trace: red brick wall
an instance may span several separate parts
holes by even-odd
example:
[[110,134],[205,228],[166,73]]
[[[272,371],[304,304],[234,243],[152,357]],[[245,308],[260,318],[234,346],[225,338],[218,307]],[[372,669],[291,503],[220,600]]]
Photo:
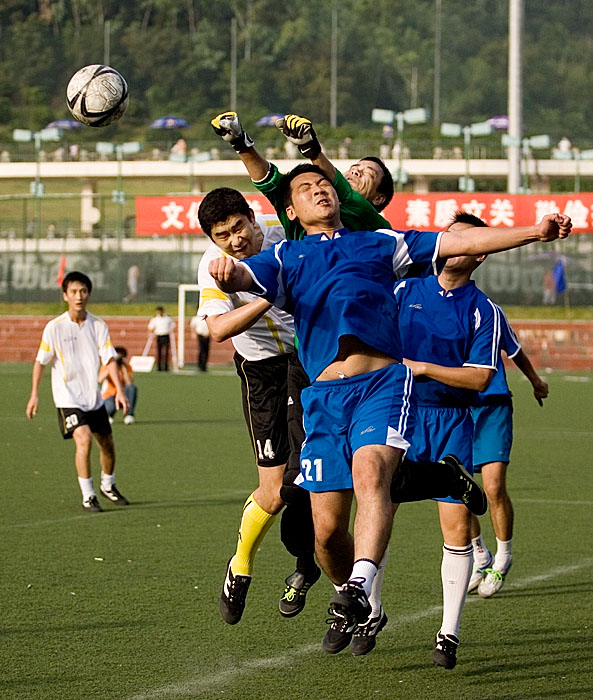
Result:
[[[40,342],[43,329],[51,317],[30,317],[0,316],[0,362],[33,362]],[[126,346],[129,355],[142,354],[149,334],[147,328],[149,318],[137,317],[103,317],[109,327],[113,344]],[[233,348],[230,340],[223,343],[211,342],[209,363],[218,365],[232,363]],[[196,365],[197,343],[194,332],[190,329],[188,319],[185,330],[186,343],[185,354],[185,364]],[[155,351],[154,342],[150,351]]]
[[[512,321],[512,326],[517,333],[525,351],[529,354],[535,367],[539,369],[547,368],[567,370],[593,371],[593,322],[529,321]],[[36,354],[43,328],[50,317],[28,317],[0,316],[0,362],[33,362]],[[149,319],[140,317],[106,317],[114,345],[126,345],[130,355],[141,354],[148,336],[147,326]],[[221,344],[211,343],[210,363],[215,364],[229,364],[232,360],[233,348],[229,340]],[[186,364],[196,364],[196,341],[187,321],[186,332]]]

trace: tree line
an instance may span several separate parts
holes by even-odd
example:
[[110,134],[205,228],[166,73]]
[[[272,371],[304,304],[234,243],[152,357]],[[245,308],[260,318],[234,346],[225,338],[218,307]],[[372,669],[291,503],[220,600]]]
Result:
[[[508,0],[441,0],[441,44],[435,46],[436,0],[309,0],[299,3],[279,3],[274,0],[138,0],[130,4],[114,0],[4,0],[0,5],[0,140],[9,142],[13,127],[39,129],[53,119],[68,116],[64,90],[70,76],[83,65],[102,62],[108,48],[109,63],[124,75],[130,87],[130,106],[123,121],[100,132],[108,140],[146,137],[150,120],[169,113],[189,120],[188,139],[210,136],[208,119],[230,106],[233,24],[236,28],[236,88],[238,110],[247,125],[268,113],[296,112],[312,117],[322,135],[329,135],[332,54],[337,57],[337,127],[330,135],[350,135],[378,130],[369,117],[375,106],[398,111],[417,106],[432,108],[434,99],[435,56],[440,57],[441,77],[440,120],[465,124],[507,113]],[[589,115],[593,114],[593,80],[589,66],[593,64],[593,4],[588,0],[525,1],[524,54],[524,121],[526,134],[547,133],[558,140],[563,134],[585,147],[590,136]],[[97,139],[97,131],[86,129],[84,137]],[[337,18],[337,33],[332,35],[332,15]]]

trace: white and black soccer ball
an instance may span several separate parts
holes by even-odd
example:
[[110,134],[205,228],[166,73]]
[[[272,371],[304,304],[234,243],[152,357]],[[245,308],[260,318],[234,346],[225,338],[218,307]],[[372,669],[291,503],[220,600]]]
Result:
[[97,127],[102,127],[110,124],[119,119],[124,113],[127,107],[129,99],[127,83],[121,74],[111,67],[98,64],[93,64],[82,68],[73,75],[68,84],[66,92],[68,107],[74,118],[86,125]]

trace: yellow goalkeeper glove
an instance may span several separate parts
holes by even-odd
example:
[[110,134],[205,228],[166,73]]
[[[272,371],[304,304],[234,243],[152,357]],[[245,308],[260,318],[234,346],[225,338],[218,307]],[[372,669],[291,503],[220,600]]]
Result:
[[287,138],[290,141],[296,145],[303,156],[313,160],[321,153],[321,146],[318,140],[310,119],[291,114],[276,121],[276,126]]
[[237,153],[241,153],[246,151],[254,145],[254,141],[250,138],[243,128],[236,112],[231,111],[227,111],[216,116],[211,122],[212,127],[217,134],[224,140],[230,143],[230,144]]

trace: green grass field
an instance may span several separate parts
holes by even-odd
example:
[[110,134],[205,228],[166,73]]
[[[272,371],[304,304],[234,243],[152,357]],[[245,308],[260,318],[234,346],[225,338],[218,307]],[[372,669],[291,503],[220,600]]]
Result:
[[[593,697],[593,555],[591,549],[593,490],[591,414],[592,376],[549,375],[551,397],[541,409],[531,397],[528,384],[513,373],[516,433],[509,487],[516,508],[515,563],[502,591],[490,601],[470,595],[463,617],[458,666],[451,672],[431,665],[431,642],[440,622],[440,583],[441,539],[434,503],[404,505],[396,517],[383,599],[390,620],[371,655],[354,659],[347,651],[331,658],[320,650],[331,587],[324,578],[310,591],[306,610],[293,620],[282,619],[276,608],[285,577],[292,571],[292,560],[281,546],[276,523],[261,547],[244,617],[238,626],[225,626],[218,614],[218,598],[227,559],[233,551],[242,502],[255,485],[255,469],[240,408],[238,379],[226,368],[203,375],[138,375],[137,424],[125,427],[119,418],[114,427],[118,455],[117,484],[133,504],[126,508],[107,507],[103,514],[83,513],[73,467],[73,445],[60,439],[47,376],[43,379],[40,411],[33,423],[26,422],[24,411],[30,388],[30,366],[0,365],[4,399],[1,404],[2,487],[0,491],[1,591],[0,699],[7,700],[186,700],[193,698],[255,700],[479,699],[589,699]],[[482,518],[486,541],[494,542],[488,518]]]

